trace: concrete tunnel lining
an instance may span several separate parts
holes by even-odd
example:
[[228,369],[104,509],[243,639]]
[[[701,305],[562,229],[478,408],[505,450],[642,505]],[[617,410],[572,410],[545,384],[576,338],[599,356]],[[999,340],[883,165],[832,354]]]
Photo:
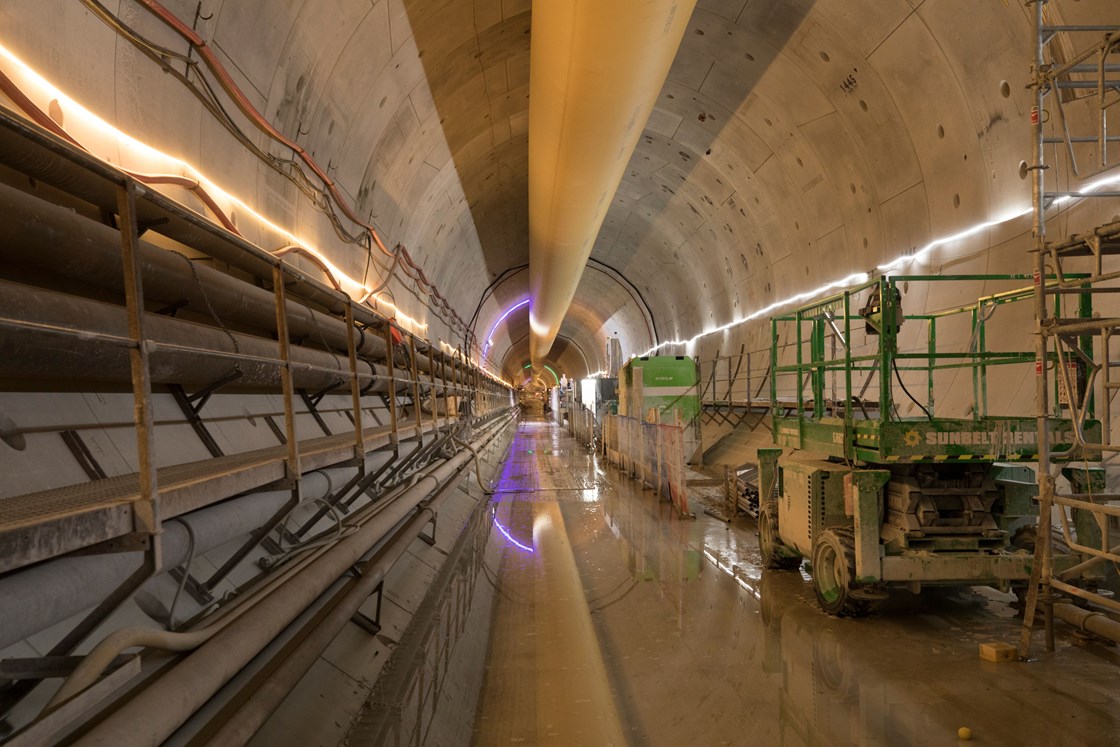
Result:
[[[1024,69],[1030,29],[1024,9],[956,2],[847,4],[822,0],[767,10],[761,3],[700,2],[591,255],[618,268],[648,299],[665,339],[684,339],[833,278],[835,266],[864,271],[940,236],[1025,206],[1028,186],[1017,174],[1027,132],[1018,126],[1029,107],[1025,88],[1000,84]],[[223,3],[197,24],[255,104],[334,170],[340,188],[391,237],[409,247],[458,309],[472,306],[486,282],[525,255],[527,224],[512,212],[525,183],[529,2],[406,4],[386,1],[329,16],[302,4],[271,10],[262,29],[249,3]],[[279,182],[208,121],[208,115],[170,79],[89,15],[46,32],[34,19],[50,10],[17,1],[3,11],[13,50],[68,91],[117,90],[115,97],[82,102],[131,133],[197,163],[232,192],[255,200],[329,246],[330,231],[294,188]],[[1004,243],[1009,231],[1001,227],[942,249],[925,265],[933,270],[955,255],[971,255]],[[647,349],[635,318],[618,330],[627,355]],[[431,322],[430,336],[451,338],[415,299],[397,291],[398,300]],[[77,67],[45,53],[55,47],[101,62]],[[353,274],[361,274],[360,257],[337,248],[331,258]],[[1064,3],[1060,11],[1075,20],[1100,13],[1089,5]],[[485,304],[477,326],[486,326],[503,312],[498,300]],[[575,302],[593,308],[603,288],[579,290]],[[735,332],[703,340],[704,350],[734,343]],[[161,34],[151,17],[137,13],[136,29]],[[631,303],[621,296],[607,306],[622,309]],[[185,4],[170,3],[170,10],[189,15]],[[586,331],[568,328],[563,334],[574,339]],[[145,116],[155,101],[161,115]]]
[[[604,273],[585,272],[548,363],[574,378],[605,368],[604,343],[617,334],[626,356],[653,351],[710,358],[768,346],[765,317],[712,331],[780,301],[851,275],[891,267],[909,273],[948,274],[1030,272],[1030,185],[1020,168],[1028,153],[1030,18],[1021,3],[976,3],[969,0],[799,0],[778,4],[749,0],[700,0],[591,250],[591,258],[615,269],[627,285]],[[474,333],[480,339],[509,307],[530,294],[526,273],[512,274],[486,295],[489,286],[528,259],[528,209],[530,0],[372,0],[361,2],[210,0],[197,17],[194,0],[167,0],[166,6],[208,42],[253,105],[324,167],[359,216],[375,225],[388,245],[403,244],[461,317],[478,307]],[[285,231],[309,240],[348,276],[379,281],[361,249],[347,242],[303,187],[248,151],[185,87],[111,29],[69,0],[9,0],[0,7],[0,44],[83,105],[127,133],[195,166],[282,231],[236,210],[233,219],[249,241],[270,250],[288,243]],[[417,334],[449,351],[465,342],[415,285],[397,277],[384,298],[418,321]],[[518,385],[529,356],[528,316],[518,313],[496,327],[488,367]],[[1120,216],[1117,199],[1073,202],[1053,212],[1051,236],[1065,236]],[[1006,287],[973,280],[941,295],[916,283],[906,293],[907,312],[935,311]],[[133,0],[106,3],[136,30],[181,53],[187,47]],[[1069,24],[1115,20],[1114,2],[1050,0],[1048,11]],[[231,117],[256,148],[281,160],[291,156],[232,110]],[[993,392],[995,406],[1006,409],[1030,397],[1025,377]],[[1074,188],[1081,179],[1058,165],[1046,175],[1058,189]],[[995,317],[993,331],[1021,333],[1028,316]],[[1073,122],[1089,122],[1089,107],[1070,101],[1067,114]],[[124,165],[135,155],[111,142],[103,154]],[[206,209],[185,189],[167,192],[202,213]],[[323,273],[295,254],[287,259],[314,278]],[[905,329],[904,344],[921,345],[921,329]],[[941,245],[936,241],[977,226],[986,227]],[[53,116],[65,122],[72,113],[64,99]],[[949,330],[945,339],[966,345],[967,334]]]

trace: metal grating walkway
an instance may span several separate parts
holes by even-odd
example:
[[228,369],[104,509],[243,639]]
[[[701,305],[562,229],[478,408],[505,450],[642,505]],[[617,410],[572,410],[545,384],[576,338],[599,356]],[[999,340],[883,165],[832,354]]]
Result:
[[[137,472],[0,500],[0,573],[126,535],[133,531],[133,506],[140,496]],[[183,514],[284,478],[287,448],[282,445],[238,454],[160,468],[157,472],[161,516],[166,519]],[[308,471],[340,463],[353,457],[354,433],[303,440],[299,445],[301,470]],[[390,426],[379,426],[364,430],[365,448],[371,451],[389,444]],[[398,432],[417,426],[415,419],[398,423]],[[425,433],[433,426],[420,424]]]

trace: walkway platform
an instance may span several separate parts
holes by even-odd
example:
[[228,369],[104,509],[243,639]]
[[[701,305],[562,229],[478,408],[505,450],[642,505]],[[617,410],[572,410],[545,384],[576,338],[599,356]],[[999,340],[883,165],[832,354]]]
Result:
[[[134,531],[133,510],[140,498],[138,474],[132,473],[0,500],[0,573],[124,536]],[[160,468],[157,473],[161,518],[167,519],[190,512],[233,496],[271,484],[285,477],[286,446],[281,445],[227,456]],[[353,432],[302,440],[299,447],[301,470],[309,471],[341,463],[353,458],[355,437]],[[375,451],[390,444],[390,426],[378,426],[364,429],[364,444],[367,451]],[[399,424],[400,432],[408,432],[417,425],[413,419]],[[431,423],[423,423],[424,432],[432,429]]]

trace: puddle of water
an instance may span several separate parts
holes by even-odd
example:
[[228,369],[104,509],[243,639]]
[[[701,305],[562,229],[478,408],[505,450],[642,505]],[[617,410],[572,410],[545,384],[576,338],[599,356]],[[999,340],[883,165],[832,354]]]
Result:
[[[420,637],[419,673],[401,677],[399,686],[436,694],[443,710],[452,681],[462,702],[447,710],[425,711],[432,698],[384,696],[385,734],[398,743],[461,744],[523,743],[600,744],[611,741],[658,745],[703,744],[954,744],[959,726],[971,727],[975,740],[992,744],[1120,744],[1120,695],[1115,687],[1119,661],[1113,649],[1061,638],[1059,653],[1028,664],[989,664],[978,660],[979,641],[1014,641],[1019,625],[997,596],[962,588],[896,596],[875,616],[857,620],[830,618],[817,608],[808,573],[762,571],[752,522],[741,519],[729,526],[705,516],[681,520],[673,507],[558,436],[558,428],[524,424],[496,483],[500,491],[478,518],[468,558],[457,599],[467,616],[445,603],[433,631],[465,630],[447,637],[468,648],[476,670],[464,673],[440,663],[462,655],[443,648],[440,637]],[[570,453],[544,470],[526,452],[546,442]]]

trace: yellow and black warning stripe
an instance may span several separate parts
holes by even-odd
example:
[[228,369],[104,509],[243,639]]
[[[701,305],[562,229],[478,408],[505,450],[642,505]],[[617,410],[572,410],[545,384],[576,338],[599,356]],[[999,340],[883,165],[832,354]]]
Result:
[[981,455],[967,454],[949,455],[945,454],[929,455],[889,455],[885,457],[885,462],[935,462],[958,461],[1015,461],[1023,459],[1024,455],[1016,453],[1006,455],[988,454]]

